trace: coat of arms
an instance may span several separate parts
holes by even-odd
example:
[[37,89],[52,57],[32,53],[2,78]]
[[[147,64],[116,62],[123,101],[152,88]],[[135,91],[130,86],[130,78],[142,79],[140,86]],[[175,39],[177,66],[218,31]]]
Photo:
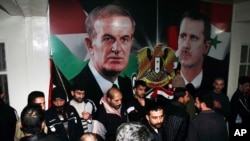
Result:
[[164,86],[169,83],[170,80],[175,76],[174,67],[174,62],[176,58],[175,53],[175,52],[172,48],[168,47],[163,47],[163,44],[159,43],[154,48],[150,47],[145,47],[140,50],[137,56],[139,64],[139,71],[137,77],[137,79],[141,79],[145,81],[150,88],[159,87]]

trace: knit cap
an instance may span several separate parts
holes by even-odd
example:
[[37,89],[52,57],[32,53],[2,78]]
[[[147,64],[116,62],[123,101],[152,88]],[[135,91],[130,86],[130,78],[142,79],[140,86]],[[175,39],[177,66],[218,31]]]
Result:
[[60,87],[55,87],[52,91],[52,101],[56,100],[57,99],[64,99],[66,102],[66,94],[64,90]]

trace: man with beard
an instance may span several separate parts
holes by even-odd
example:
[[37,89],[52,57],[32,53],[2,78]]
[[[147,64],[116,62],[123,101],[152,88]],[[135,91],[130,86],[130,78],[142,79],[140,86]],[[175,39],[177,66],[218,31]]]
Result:
[[145,81],[141,80],[137,80],[135,81],[134,92],[134,99],[128,102],[127,110],[130,122],[131,121],[136,121],[140,122],[145,116],[146,114],[146,110],[145,110],[147,106],[151,103],[151,100],[146,98],[145,99],[146,90],[147,86]]
[[102,136],[105,141],[115,141],[116,135],[116,131],[119,126],[123,123],[128,122],[128,118],[127,114],[126,109],[123,105],[122,107],[122,100],[123,96],[121,92],[117,87],[113,86],[108,91],[106,95],[104,95],[100,102],[102,104],[101,105],[97,110],[95,117],[94,115],[94,120],[95,118],[97,122],[93,124],[93,132],[98,134]]
[[188,133],[188,137],[187,135],[186,141],[228,141],[229,138],[226,123],[223,116],[219,113],[214,111],[213,108],[213,98],[210,92],[211,91],[199,91],[196,98],[195,99],[195,105],[199,111],[198,115],[193,118],[189,126]]
[[163,141],[167,140],[165,139],[164,126],[163,128],[164,119],[164,110],[162,106],[156,102],[152,102],[147,108],[146,112],[146,116],[145,117],[142,121],[142,124],[146,125],[154,138],[154,141]]
[[74,85],[71,91],[71,94],[73,98],[69,103],[75,108],[82,121],[83,128],[85,133],[87,132],[91,132],[92,130],[92,116],[96,111],[97,110],[95,105],[94,102],[89,99],[86,99],[85,96],[85,89],[83,85],[77,84],[75,85]]
[[186,136],[187,136],[187,132],[190,119],[189,115],[186,110],[186,106],[189,101],[189,95],[190,95],[187,89],[186,88],[178,87],[174,89],[174,97],[173,101],[169,102],[171,103],[165,107],[166,114],[165,125],[165,132],[167,140],[168,141],[181,141],[185,140]]
[[80,117],[74,107],[66,103],[66,94],[64,90],[60,87],[55,87],[52,91],[52,107],[49,108],[45,113],[45,121],[48,128],[48,134],[50,134],[58,136],[63,140],[74,141],[78,141],[83,133],[83,129]]

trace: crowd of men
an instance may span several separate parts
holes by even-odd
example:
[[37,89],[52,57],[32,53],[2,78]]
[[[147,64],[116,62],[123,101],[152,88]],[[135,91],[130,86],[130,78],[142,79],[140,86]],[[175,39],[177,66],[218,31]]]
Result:
[[[18,119],[13,108],[8,107],[3,102],[1,89],[0,114],[0,140],[11,141],[44,141],[49,140],[58,141],[87,141],[89,137],[93,140],[120,141],[133,141],[137,140],[144,141],[218,141],[239,140],[234,137],[236,129],[245,129],[250,131],[250,101],[247,93],[250,88],[250,78],[246,76],[239,77],[238,87],[230,102],[227,96],[223,91],[226,82],[223,73],[219,73],[221,65],[219,65],[216,71],[209,72],[209,64],[216,66],[214,61],[206,55],[208,53],[211,43],[210,39],[211,29],[210,24],[205,16],[196,11],[189,11],[184,14],[181,20],[178,44],[180,65],[178,72],[173,80],[173,98],[167,102],[163,103],[159,103],[154,99],[146,98],[147,86],[146,82],[142,80],[135,80],[133,87],[130,79],[119,75],[127,66],[131,48],[134,40],[135,22],[130,13],[124,8],[114,5],[104,5],[96,8],[88,14],[86,21],[86,31],[90,35],[83,40],[90,56],[89,62],[83,69],[71,82],[72,86],[70,92],[72,99],[68,99],[69,95],[63,87],[58,86],[53,89],[51,99],[52,106],[46,109],[45,104],[44,92],[34,91],[29,94],[27,106],[23,109],[20,119]],[[209,63],[205,62],[210,59]]]
[[[51,139],[57,141],[84,141],[85,138],[94,138],[97,140],[103,140],[112,141],[121,140],[128,137],[131,141],[137,138],[143,138],[148,135],[148,140],[163,141],[173,141],[177,140],[184,141],[202,141],[208,139],[212,141],[218,140],[222,141],[235,140],[239,140],[235,136],[236,129],[249,129],[249,112],[247,108],[249,100],[247,93],[250,87],[250,78],[245,76],[239,78],[239,85],[230,102],[226,95],[222,92],[224,80],[221,78],[216,78],[213,83],[214,89],[207,91],[199,91],[193,97],[183,83],[185,81],[178,76],[172,81],[175,83],[173,91],[174,97],[169,103],[161,104],[154,101],[156,100],[146,98],[146,83],[142,80],[136,80],[134,87],[134,98],[123,104],[123,95],[117,86],[112,86],[102,98],[99,105],[96,106],[93,101],[85,98],[85,87],[82,85],[77,85],[71,90],[72,98],[68,102],[66,92],[60,87],[55,87],[52,92],[52,106],[46,110],[45,103],[45,98],[43,92],[37,91],[32,91],[28,96],[28,102],[21,114],[20,119],[18,119],[14,109],[8,107],[6,104],[5,109],[10,109],[9,113],[1,114],[1,121],[5,115],[10,117],[6,120],[9,128],[3,128],[7,131],[12,131],[4,134],[1,128],[1,138],[6,140],[17,141],[43,140],[44,141]],[[194,106],[196,109],[195,116],[191,119],[186,108],[188,102],[190,102],[190,96],[194,98]],[[133,128],[143,131],[132,131]],[[127,137],[126,134],[133,134]],[[1,107],[2,113],[4,107]]]

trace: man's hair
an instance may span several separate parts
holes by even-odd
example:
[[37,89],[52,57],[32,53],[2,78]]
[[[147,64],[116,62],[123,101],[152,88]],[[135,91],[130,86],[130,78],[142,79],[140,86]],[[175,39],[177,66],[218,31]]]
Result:
[[223,77],[216,77],[214,80],[214,82],[218,80],[220,80],[225,81]]
[[45,97],[43,92],[39,91],[34,91],[30,92],[30,94],[28,96],[28,105],[32,105],[36,104],[34,103],[36,98],[41,97],[45,98],[43,97]]
[[88,141],[89,140],[88,137],[91,137],[95,139],[91,141],[104,141],[100,135],[95,133],[89,132],[85,132],[87,133],[84,133],[81,137],[79,141]]
[[141,80],[136,80],[135,83],[134,88],[138,88],[136,87],[141,86],[146,87],[147,86],[145,81]]
[[115,85],[111,87],[107,92],[107,98],[113,99],[114,97],[114,95],[112,91],[114,91],[115,90],[120,92],[121,93],[120,89],[116,86]]
[[174,100],[176,100],[180,98],[180,97],[184,97],[186,93],[187,89],[182,87],[176,87],[176,88],[173,93],[174,95]]
[[138,122],[126,122],[128,123],[124,123],[119,126],[116,133],[116,141],[152,141],[153,139],[149,130],[146,126]]
[[25,133],[35,134],[41,132],[42,130],[42,124],[45,120],[45,117],[44,112],[39,105],[28,105],[22,110],[21,115],[21,123],[22,125],[21,130]]
[[133,26],[133,30],[135,30],[135,22],[132,16],[129,11],[122,7],[116,5],[112,5],[108,4],[110,5],[105,5],[97,7],[91,11],[87,17],[86,21],[85,22],[85,28],[87,32],[88,33],[90,38],[96,37],[95,36],[96,34],[94,29],[94,25],[95,21],[99,19],[100,18],[104,18],[114,16],[124,16],[130,18],[131,22]]
[[204,42],[212,40],[211,39],[211,23],[209,18],[205,15],[200,12],[201,11],[195,10],[188,10],[190,11],[186,11],[182,16],[180,20],[181,21],[180,24],[181,24],[184,18],[189,18],[193,20],[202,20],[204,23]]
[[150,112],[153,111],[163,110],[164,111],[163,107],[157,102],[153,102],[149,104],[146,108],[146,114],[149,115],[150,115]]
[[239,84],[241,84],[250,83],[250,77],[246,76],[241,76],[240,78],[239,76],[238,83]]
[[214,109],[213,108],[213,100],[212,93],[210,91],[206,90],[200,90],[202,91],[198,91],[197,95],[198,99],[200,102],[204,102],[208,108]]
[[86,89],[84,85],[82,84],[77,83],[72,86],[72,91],[81,90],[79,91],[84,91]]

